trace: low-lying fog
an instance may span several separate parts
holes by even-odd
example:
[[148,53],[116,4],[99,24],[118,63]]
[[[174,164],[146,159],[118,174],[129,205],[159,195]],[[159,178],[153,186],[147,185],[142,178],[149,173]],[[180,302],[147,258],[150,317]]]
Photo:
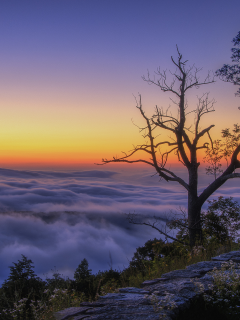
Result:
[[[184,188],[175,183],[160,181],[158,176],[152,176],[154,171],[140,168],[136,169],[114,170],[113,166],[107,166],[85,171],[24,171],[0,169],[0,285],[9,275],[9,266],[21,258],[22,253],[34,262],[36,274],[44,279],[46,276],[51,277],[53,269],[66,276],[73,278],[73,273],[83,258],[86,258],[93,273],[103,270],[109,269],[111,255],[113,269],[121,270],[128,265],[136,248],[143,245],[149,239],[160,236],[158,232],[148,227],[132,225],[126,219],[125,213],[138,213],[144,217],[156,215],[159,219],[159,227],[164,224],[165,216],[172,210],[178,210],[179,206],[186,207],[187,196]],[[213,199],[220,195],[231,196],[240,203],[240,180],[236,179],[226,183],[215,193]],[[214,178],[203,173],[200,178],[200,189]],[[183,178],[185,173],[178,170]]]

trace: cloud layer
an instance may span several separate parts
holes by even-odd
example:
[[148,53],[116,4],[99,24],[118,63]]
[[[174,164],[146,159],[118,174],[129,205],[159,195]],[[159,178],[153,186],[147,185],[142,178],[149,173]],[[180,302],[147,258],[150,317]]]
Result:
[[[128,223],[125,213],[138,213],[144,217],[156,215],[163,225],[167,213],[171,210],[186,206],[187,196],[184,189],[175,184],[171,184],[160,182],[158,176],[151,177],[151,172],[146,170],[134,171],[116,171],[98,170],[59,172],[47,171],[23,171],[0,169],[0,257],[1,261],[0,276],[0,284],[9,276],[8,266],[20,259],[22,254],[33,260],[36,273],[43,278],[51,275],[51,271],[55,266],[60,273],[71,278],[76,268],[83,258],[87,259],[94,273],[109,268],[111,254],[114,269],[122,269],[127,266],[136,248],[142,245],[150,238],[159,237],[158,233],[150,228],[142,226],[136,226]],[[216,193],[215,197],[219,195],[232,196],[240,202],[240,190],[239,181],[231,184],[227,184]],[[207,184],[210,178],[204,175],[199,187]]]

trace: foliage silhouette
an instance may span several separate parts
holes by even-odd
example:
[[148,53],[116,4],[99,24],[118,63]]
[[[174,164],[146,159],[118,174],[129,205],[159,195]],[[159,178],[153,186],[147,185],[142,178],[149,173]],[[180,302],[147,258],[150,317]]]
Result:
[[[237,35],[232,41],[234,44],[234,48],[231,49],[232,53],[231,59],[232,61],[237,63],[232,65],[226,64],[224,64],[223,67],[217,70],[216,73],[223,81],[232,83],[235,85],[240,86],[240,30]],[[240,96],[240,88],[236,91],[236,96]]]

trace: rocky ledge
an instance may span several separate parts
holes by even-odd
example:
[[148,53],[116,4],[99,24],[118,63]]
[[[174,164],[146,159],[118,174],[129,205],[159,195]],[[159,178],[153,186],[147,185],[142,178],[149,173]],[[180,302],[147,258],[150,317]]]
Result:
[[[180,310],[188,309],[192,301],[196,298],[198,294],[195,286],[192,280],[194,279],[203,284],[206,292],[209,284],[213,283],[213,278],[208,273],[215,268],[220,269],[222,262],[232,260],[233,262],[240,263],[240,251],[233,251],[213,258],[209,261],[200,262],[189,266],[185,269],[173,271],[162,275],[160,278],[143,282],[140,288],[129,287],[119,289],[119,293],[110,293],[104,296],[100,296],[98,300],[94,302],[82,302],[79,307],[69,308],[55,313],[56,320],[78,320],[82,319],[93,320],[117,319],[128,320],[159,320],[160,313],[167,320],[171,320],[175,319]],[[165,305],[165,308],[156,310],[153,306],[160,302],[161,305]]]

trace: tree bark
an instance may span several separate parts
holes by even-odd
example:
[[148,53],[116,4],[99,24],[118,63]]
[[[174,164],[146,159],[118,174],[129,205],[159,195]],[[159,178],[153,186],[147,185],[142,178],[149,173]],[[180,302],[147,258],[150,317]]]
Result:
[[188,201],[188,217],[189,235],[189,239],[190,245],[191,247],[195,246],[196,243],[202,243],[202,239],[201,222],[201,215],[200,217],[201,211],[201,207],[191,194],[189,194]]
[[200,217],[201,211],[201,206],[198,199],[197,188],[198,190],[198,164],[195,164],[190,166],[188,170],[189,172],[189,181],[188,202],[188,219],[189,235],[189,239],[190,245],[192,248],[195,244],[197,242],[201,243],[202,242],[201,221]]

